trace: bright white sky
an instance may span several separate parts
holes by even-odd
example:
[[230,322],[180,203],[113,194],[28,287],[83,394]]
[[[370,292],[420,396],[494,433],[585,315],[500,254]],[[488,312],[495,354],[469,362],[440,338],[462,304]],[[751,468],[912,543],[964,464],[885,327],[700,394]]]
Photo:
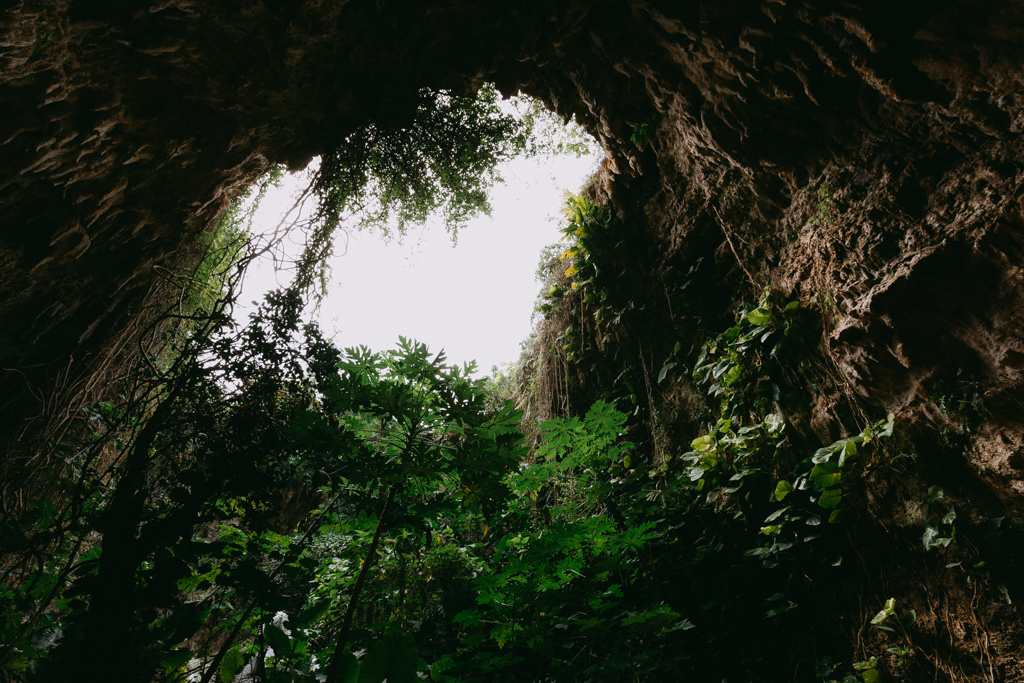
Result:
[[[492,216],[477,218],[459,233],[456,247],[439,221],[412,229],[403,242],[385,243],[374,233],[356,233],[335,248],[328,295],[317,314],[323,333],[342,348],[363,344],[376,351],[394,348],[400,335],[426,343],[432,352],[445,351],[450,364],[477,361],[479,374],[488,375],[492,366],[513,362],[519,358],[520,342],[529,336],[535,299],[541,285],[534,279],[542,248],[559,240],[563,191],[578,192],[587,177],[595,171],[604,152],[596,152],[590,157],[516,160],[502,167],[501,174],[505,181],[491,191]],[[280,189],[268,193],[257,215],[254,232],[269,232],[291,205],[300,179],[286,177]],[[269,261],[251,266],[240,301],[261,300],[265,291],[287,281],[289,273],[275,273]],[[235,311],[240,319],[249,313],[246,308]]]

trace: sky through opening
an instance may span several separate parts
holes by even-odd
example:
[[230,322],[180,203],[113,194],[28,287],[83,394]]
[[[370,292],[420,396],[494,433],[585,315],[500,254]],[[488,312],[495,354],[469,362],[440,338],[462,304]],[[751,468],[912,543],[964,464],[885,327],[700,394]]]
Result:
[[[577,193],[599,164],[604,152],[595,148],[592,153],[578,158],[571,156],[512,160],[500,167],[504,182],[491,190],[492,216],[479,216],[460,231],[455,246],[441,221],[433,219],[422,226],[414,226],[403,240],[386,242],[375,232],[340,233],[332,259],[328,292],[314,318],[339,349],[362,344],[378,352],[396,347],[399,335],[423,342],[435,353],[444,350],[450,363],[478,362],[478,375],[489,375],[491,368],[513,362],[519,358],[520,343],[530,335],[534,302],[540,288],[535,276],[542,248],[559,240],[565,191]],[[253,225],[255,234],[271,232],[306,181],[299,175],[285,176],[279,188],[272,188],[260,206]],[[252,300],[261,300],[265,292],[287,282],[289,273],[275,273],[270,259],[262,259],[251,266],[240,299],[239,318],[249,315]],[[286,257],[299,253],[301,245],[285,244]]]

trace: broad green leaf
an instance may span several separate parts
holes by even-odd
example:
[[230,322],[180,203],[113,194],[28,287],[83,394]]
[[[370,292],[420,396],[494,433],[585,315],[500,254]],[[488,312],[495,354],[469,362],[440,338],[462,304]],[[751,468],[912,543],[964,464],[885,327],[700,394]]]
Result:
[[722,383],[726,386],[732,386],[743,377],[743,370],[741,365],[734,365],[726,372],[722,378]]
[[301,628],[306,628],[315,624],[320,617],[333,605],[331,600],[322,599],[315,602],[310,605],[301,612],[296,619],[296,625]]
[[823,508],[828,509],[834,509],[841,503],[842,497],[842,491],[838,487],[829,489],[822,493],[818,501],[819,505]]
[[942,487],[938,486],[931,486],[929,489],[925,497],[922,502],[922,505],[928,503],[934,502],[944,497],[944,491]]
[[745,316],[745,320],[754,325],[760,326],[768,323],[771,321],[772,315],[771,310],[766,307],[760,307],[751,311]]
[[455,661],[451,655],[443,655],[431,666],[430,673],[431,680],[438,682],[453,680],[443,674],[445,671],[455,666]]
[[771,434],[777,434],[784,430],[785,423],[781,415],[776,413],[772,413],[765,418],[763,424],[767,431]]
[[875,438],[885,438],[892,435],[894,428],[894,414],[890,413],[885,421],[881,421],[875,425]]
[[691,448],[699,452],[705,452],[713,448],[716,442],[714,437],[711,435],[706,435],[694,439],[691,443]]
[[891,597],[884,603],[883,609],[878,612],[871,620],[871,625],[877,625],[882,623],[889,617],[895,615],[895,599]]
[[792,484],[785,480],[780,480],[777,485],[774,494],[776,501],[782,501],[788,494],[792,492],[793,488]]
[[678,364],[672,361],[666,361],[663,365],[660,371],[657,379],[657,383],[660,384],[664,381],[667,376],[668,372]]
[[957,516],[955,509],[951,506],[946,514],[942,519],[942,524],[947,525],[951,525],[955,520]]
[[[922,536],[922,542],[926,550],[933,548],[947,548],[953,542],[953,536],[946,537],[941,535],[940,531],[936,527],[929,525],[926,528]],[[953,533],[955,536],[955,529]]]
[[840,467],[836,462],[827,461],[818,464],[814,466],[809,475],[811,481],[820,488],[825,489],[838,485],[842,476]]
[[704,470],[707,471],[715,469],[718,463],[718,455],[713,451],[712,451],[705,454],[701,459],[701,465]]
[[352,652],[346,652],[340,656],[338,674],[336,679],[337,683],[357,683],[360,678],[360,666],[358,661]]
[[289,657],[291,653],[291,642],[287,634],[279,627],[273,624],[268,624],[265,628],[265,634],[268,642],[273,649],[276,657],[280,659],[284,659]]
[[240,646],[235,646],[227,653],[221,661],[219,672],[221,683],[232,683],[237,673],[245,665],[245,658],[241,651]]
[[829,446],[818,449],[812,457],[812,461],[817,464],[826,461],[838,450],[843,447],[844,442],[840,441],[832,444]]

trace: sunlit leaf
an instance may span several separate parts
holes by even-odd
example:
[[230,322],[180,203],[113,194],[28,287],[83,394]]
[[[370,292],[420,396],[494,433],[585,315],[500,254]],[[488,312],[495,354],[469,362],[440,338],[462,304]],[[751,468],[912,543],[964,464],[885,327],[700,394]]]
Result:
[[814,466],[809,475],[810,480],[817,486],[824,489],[837,485],[840,481],[842,477],[840,466],[836,462],[827,461],[818,464]]
[[714,437],[711,435],[705,435],[694,439],[691,443],[691,448],[696,451],[701,452],[705,452],[713,448],[716,442]]
[[951,525],[955,520],[957,516],[955,509],[951,506],[946,513],[942,519],[942,524],[947,525]]
[[771,310],[766,307],[759,307],[746,314],[745,319],[746,321],[758,326],[764,325],[770,322],[772,317]]

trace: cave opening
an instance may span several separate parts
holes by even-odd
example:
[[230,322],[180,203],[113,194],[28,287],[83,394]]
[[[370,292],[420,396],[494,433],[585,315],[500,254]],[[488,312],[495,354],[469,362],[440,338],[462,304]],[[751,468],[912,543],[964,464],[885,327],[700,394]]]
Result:
[[[444,349],[451,363],[475,363],[479,375],[490,375],[494,369],[514,364],[530,334],[541,283],[536,280],[542,252],[559,253],[565,193],[578,194],[587,179],[597,172],[603,154],[592,141],[584,153],[513,159],[498,169],[502,180],[490,189],[491,214],[477,216],[452,236],[438,215],[400,235],[392,229],[387,236],[372,228],[338,234],[325,291],[318,292],[314,318],[338,347],[364,345],[376,349],[391,348],[400,335],[422,341],[432,349]],[[250,265],[237,297],[236,317],[244,321],[251,306],[271,289],[286,285],[301,251],[303,235],[292,235],[278,252]],[[264,198],[251,226],[255,235],[270,235],[308,180],[309,171],[287,175]]]

